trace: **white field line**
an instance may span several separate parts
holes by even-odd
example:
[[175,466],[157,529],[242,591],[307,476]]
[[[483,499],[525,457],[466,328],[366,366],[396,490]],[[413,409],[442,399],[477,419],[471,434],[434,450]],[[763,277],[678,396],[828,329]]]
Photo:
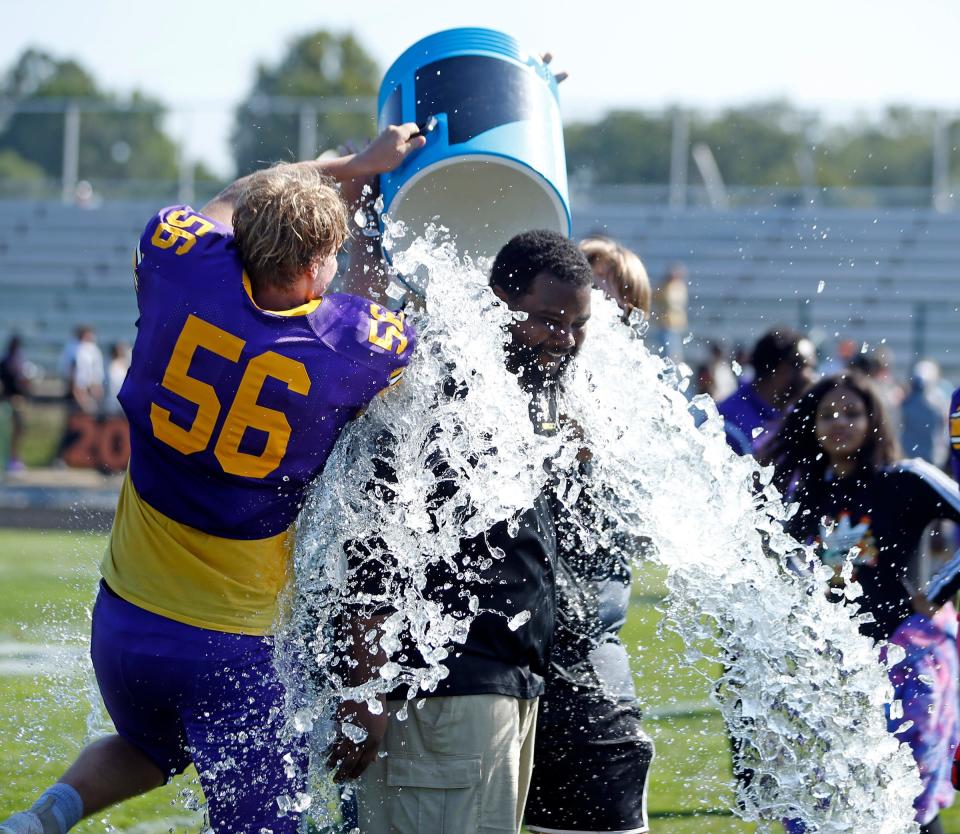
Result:
[[182,814],[143,822],[121,829],[114,829],[120,834],[165,834],[178,828],[185,829],[191,832],[198,832],[202,829],[203,819],[202,814],[197,813],[193,814]]
[[709,701],[683,701],[674,703],[662,705],[643,710],[643,719],[654,721],[672,718],[680,718],[713,713],[719,714],[719,709],[715,704]]
[[[82,644],[57,644],[25,643],[9,641],[0,641],[0,676],[37,676],[68,673],[79,674],[87,669],[87,647]],[[708,701],[689,701],[655,706],[644,710],[644,718],[651,720],[661,720],[672,717],[679,717],[717,711],[716,705]]]
[[84,644],[42,643],[27,643],[7,640],[0,642],[0,676],[38,676],[70,673],[77,674],[84,670],[83,662],[87,653],[87,648]]

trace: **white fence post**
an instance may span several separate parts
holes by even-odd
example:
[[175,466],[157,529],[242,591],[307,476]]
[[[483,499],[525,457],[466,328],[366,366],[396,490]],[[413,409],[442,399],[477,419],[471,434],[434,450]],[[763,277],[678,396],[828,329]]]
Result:
[[315,107],[308,105],[303,105],[299,111],[299,160],[305,160],[314,159],[317,154],[317,111]]
[[934,128],[933,141],[932,198],[932,204],[935,210],[942,212],[948,211],[951,207],[949,161],[950,146],[949,139],[949,121],[945,114],[938,114]]
[[681,208],[686,205],[687,197],[689,145],[689,116],[686,111],[678,109],[673,113],[672,140],[670,171],[669,202],[670,208]]
[[80,128],[81,115],[78,106],[71,102],[67,106],[64,112],[64,128],[62,178],[62,198],[64,203],[70,203],[74,201],[78,179]]

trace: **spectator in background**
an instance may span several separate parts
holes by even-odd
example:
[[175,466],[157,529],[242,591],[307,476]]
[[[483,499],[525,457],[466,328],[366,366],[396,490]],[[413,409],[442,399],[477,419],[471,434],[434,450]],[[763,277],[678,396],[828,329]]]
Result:
[[682,361],[683,353],[682,339],[688,330],[688,304],[689,298],[686,268],[680,264],[675,264],[668,271],[662,283],[658,286],[653,295],[654,319],[659,329],[659,336],[664,355],[676,362]]
[[104,402],[104,411],[109,414],[120,414],[122,409],[117,397],[131,363],[131,350],[129,344],[122,342],[117,342],[111,346],[106,378],[107,390]]
[[580,247],[593,271],[595,286],[603,291],[606,296],[615,300],[623,311],[623,317],[625,322],[635,309],[643,313],[645,319],[649,319],[651,304],[651,288],[647,272],[640,258],[632,251],[608,238],[600,236],[593,236],[585,239],[580,243]]
[[11,406],[11,428],[7,471],[12,472],[21,471],[25,468],[21,457],[21,446],[24,429],[24,416],[25,402],[30,393],[30,381],[33,374],[31,364],[25,359],[20,336],[15,334],[10,339],[5,353],[0,363],[0,394]]
[[102,352],[97,343],[94,330],[90,327],[80,327],[77,332],[77,343],[69,380],[69,396],[72,404],[75,408],[88,414],[98,414],[102,403],[104,392],[105,372]]
[[80,342],[80,336],[86,327],[81,325],[75,327],[73,335],[65,344],[58,359],[58,368],[59,374],[65,385],[66,396],[69,400],[72,383],[72,379],[77,350]]
[[725,422],[727,442],[739,454],[750,454],[756,451],[768,431],[775,429],[783,412],[795,397],[813,381],[816,365],[816,354],[812,341],[789,327],[777,327],[764,335],[755,345],[751,357],[754,376],[751,381],[742,383],[735,393],[719,404],[718,409]]
[[60,365],[65,377],[68,414],[66,427],[53,461],[53,467],[67,466],[66,460],[72,447],[83,435],[82,425],[90,418],[97,418],[108,405],[104,398],[106,377],[102,351],[97,343],[93,327],[82,325],[77,327],[74,339],[65,346],[60,358]]
[[718,401],[722,401],[732,395],[737,389],[738,385],[727,354],[722,343],[711,341],[708,346],[709,355],[708,362],[714,389],[713,398]]
[[901,406],[901,445],[907,455],[921,458],[939,467],[944,464],[946,457],[946,426],[949,403],[944,401],[938,386],[939,369],[935,362],[922,360],[915,365],[911,378],[907,394]]
[[849,363],[849,367],[866,375],[872,380],[878,391],[893,426],[899,433],[901,426],[901,407],[904,395],[903,387],[893,374],[894,357],[892,351],[882,346],[869,351],[865,343],[859,352],[854,354]]

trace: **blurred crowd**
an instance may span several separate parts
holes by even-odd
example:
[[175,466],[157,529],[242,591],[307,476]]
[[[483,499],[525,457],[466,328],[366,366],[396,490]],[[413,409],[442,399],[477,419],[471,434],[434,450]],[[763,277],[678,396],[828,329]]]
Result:
[[[94,329],[87,325],[78,325],[64,346],[58,362],[58,372],[62,385],[60,390],[67,415],[83,414],[95,417],[122,415],[122,409],[117,397],[131,361],[131,347],[125,342],[112,343],[105,358]],[[35,395],[34,384],[40,374],[26,354],[21,336],[15,334],[9,339],[0,364],[0,397],[9,407],[9,438],[6,451],[7,472],[20,472],[26,467],[23,458],[23,441],[27,428],[28,402]],[[61,438],[53,464],[60,464],[63,450],[71,443],[73,432],[69,427]]]
[[[721,406],[721,412],[728,420],[728,434],[738,434],[735,421],[732,427],[728,418],[742,409],[744,402],[754,402],[762,413],[767,405],[770,414],[749,427],[749,431],[764,428],[757,436],[738,437],[730,443],[738,452],[752,452],[760,446],[767,426],[805,388],[818,378],[832,376],[848,370],[858,371],[870,379],[880,393],[905,455],[922,459],[946,470],[949,453],[947,428],[951,394],[955,385],[943,376],[939,364],[931,359],[916,360],[908,374],[901,376],[895,372],[893,352],[884,346],[874,348],[846,339],[818,342],[813,335],[782,325],[771,329],[753,345],[738,344],[731,347],[719,342],[708,342],[701,350],[702,356],[694,364],[689,392],[693,395],[706,394]],[[796,368],[794,360],[798,347],[807,360],[805,365]]]

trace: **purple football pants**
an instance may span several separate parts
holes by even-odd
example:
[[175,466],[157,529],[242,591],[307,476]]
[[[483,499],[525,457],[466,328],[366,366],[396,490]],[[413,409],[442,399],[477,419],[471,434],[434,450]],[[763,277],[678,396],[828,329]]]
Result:
[[216,834],[260,834],[264,829],[276,834],[296,834],[298,817],[280,810],[302,790],[307,750],[280,739],[284,715],[283,690],[275,671],[270,638],[225,633],[191,626],[154,614],[123,600],[102,583],[93,613],[91,655],[102,697],[119,735],[143,752],[167,777],[182,772],[191,762],[196,766],[208,806],[211,824]]

